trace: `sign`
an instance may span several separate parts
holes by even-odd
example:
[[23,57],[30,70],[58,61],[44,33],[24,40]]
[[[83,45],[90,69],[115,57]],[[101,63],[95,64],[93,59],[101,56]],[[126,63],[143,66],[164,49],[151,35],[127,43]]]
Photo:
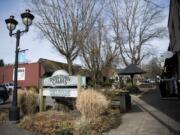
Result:
[[[18,68],[18,75],[17,79],[18,81],[22,81],[25,80],[25,68]],[[14,79],[14,72],[15,70],[13,68],[13,81]]]
[[[76,76],[59,75],[54,75],[56,76],[49,77],[44,79],[43,82],[43,86],[55,87],[60,86],[77,86],[78,82],[78,77]],[[80,84],[85,85],[86,85],[85,78],[86,77],[82,77],[82,83]]]
[[20,51],[19,53],[18,60],[19,58],[18,62],[20,63],[24,63],[26,60],[26,58],[25,51]]
[[43,91],[43,96],[47,96],[60,97],[77,97],[78,93],[76,88],[61,88],[63,89],[55,88],[44,88]]
[[73,76],[65,75],[56,75],[43,79],[42,83],[43,89],[43,96],[60,97],[77,97],[78,93],[78,85],[83,86],[87,85],[86,84],[86,78],[84,77]]

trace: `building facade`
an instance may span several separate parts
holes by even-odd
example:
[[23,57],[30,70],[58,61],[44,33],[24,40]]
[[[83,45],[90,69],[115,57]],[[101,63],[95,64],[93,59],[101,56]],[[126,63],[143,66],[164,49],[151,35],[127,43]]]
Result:
[[[58,62],[45,59],[39,59],[39,61],[35,63],[29,63],[19,64],[18,69],[18,87],[24,88],[33,87],[37,87],[39,88],[41,81],[42,78],[45,77],[51,76],[55,71],[63,69],[64,70],[68,69],[68,65],[65,63]],[[13,82],[14,74],[14,66],[12,65],[7,65],[3,67],[0,67],[0,84],[6,83]],[[80,66],[73,66],[74,75],[76,73],[78,74],[79,72]]]
[[[39,87],[40,81],[40,79],[43,75],[45,71],[44,69],[39,62],[35,63],[29,63],[19,64],[18,71],[18,87],[24,88],[31,87]],[[14,81],[14,66],[12,65],[6,65],[8,66],[0,67],[0,84],[12,82]]]
[[164,71],[168,77],[176,76],[175,77],[177,78],[178,90],[178,94],[180,97],[180,0],[170,0],[169,17],[168,23],[169,37],[170,41],[168,49],[168,51],[170,51],[174,54],[173,57],[169,58],[165,60]]

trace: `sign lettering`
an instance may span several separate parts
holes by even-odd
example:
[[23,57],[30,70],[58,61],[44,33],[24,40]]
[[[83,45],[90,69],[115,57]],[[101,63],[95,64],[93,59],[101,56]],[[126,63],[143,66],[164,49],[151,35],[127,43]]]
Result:
[[49,96],[53,97],[51,96],[56,97],[77,97],[77,89],[69,88],[70,89],[66,88],[61,89],[55,88],[44,88],[43,91],[43,96]]
[[67,85],[67,82],[70,81],[70,77],[69,76],[57,75],[55,76],[54,76],[50,78],[49,78],[51,83],[53,84],[51,85],[62,84]]

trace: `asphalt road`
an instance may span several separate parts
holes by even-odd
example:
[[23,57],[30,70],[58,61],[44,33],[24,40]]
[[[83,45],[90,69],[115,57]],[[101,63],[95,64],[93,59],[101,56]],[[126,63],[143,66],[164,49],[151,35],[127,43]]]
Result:
[[2,109],[9,109],[11,105],[12,96],[10,96],[8,100],[3,104],[0,104],[0,112],[1,110]]

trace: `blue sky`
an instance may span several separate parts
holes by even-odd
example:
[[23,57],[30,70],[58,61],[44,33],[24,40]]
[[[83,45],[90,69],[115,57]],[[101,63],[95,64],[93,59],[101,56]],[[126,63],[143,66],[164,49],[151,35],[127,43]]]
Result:
[[[9,31],[7,30],[6,25],[4,20],[8,18],[10,15],[14,15],[16,19],[19,23],[16,29],[17,31],[17,28],[22,29],[24,29],[24,26],[20,17],[20,14],[26,10],[24,9],[28,9],[27,5],[24,4],[24,0],[0,0],[0,59],[3,59],[5,64],[10,64],[14,63],[15,49],[15,45],[16,41],[14,37],[10,37],[9,35]],[[20,47],[23,51],[23,49],[29,49],[26,53],[27,60],[30,62],[35,62],[40,58],[44,58],[53,60],[57,61],[66,62],[66,60],[60,55],[58,53],[50,44],[47,40],[38,38],[38,34],[37,29],[32,25],[30,28],[29,32],[24,34],[25,35],[21,36]],[[169,41],[168,37],[161,40],[156,40],[152,41],[154,49],[155,48],[157,48],[157,51],[160,53],[167,50],[168,45]],[[163,22],[162,24],[167,27],[168,11],[168,4],[169,0],[154,0],[154,2],[166,7],[164,11],[166,18]],[[80,63],[77,59],[74,63]]]
[[[15,55],[15,47],[16,41],[14,37],[10,37],[9,34],[9,32],[6,27],[5,20],[5,19],[9,18],[10,15],[14,15],[19,24],[17,26],[16,31],[19,27],[20,31],[24,29],[24,25],[22,24],[22,20],[20,16],[21,13],[25,11],[25,9],[29,9],[28,8],[24,3],[24,0],[0,0],[0,47],[0,59],[3,59],[5,64],[9,64],[14,63]],[[38,38],[38,33],[36,28],[32,25],[29,30],[29,32],[25,33],[22,37],[21,35],[20,44],[20,48],[21,50],[28,49],[28,51],[26,51],[26,56],[28,61],[31,62],[35,62],[40,58],[45,58],[58,61],[65,62],[67,61],[55,51],[47,40]]]

